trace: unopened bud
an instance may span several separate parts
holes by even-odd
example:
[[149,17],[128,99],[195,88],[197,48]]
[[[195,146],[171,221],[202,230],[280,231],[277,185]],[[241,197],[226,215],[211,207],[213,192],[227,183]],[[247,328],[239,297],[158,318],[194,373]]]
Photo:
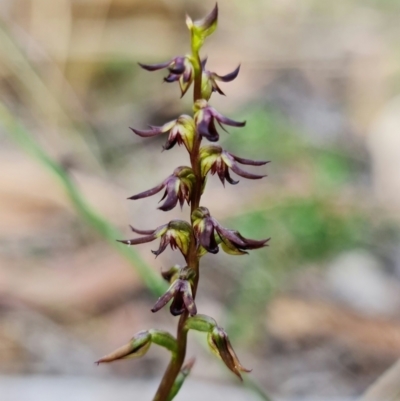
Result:
[[212,352],[218,357],[223,360],[226,366],[242,380],[241,372],[250,372],[251,370],[244,368],[239,361],[237,356],[232,347],[227,334],[222,328],[216,326],[208,335],[208,343],[210,347]]
[[129,343],[119,348],[111,353],[106,355],[94,363],[98,363],[97,364],[116,361],[116,360],[132,358],[137,358],[141,357],[146,354],[151,345],[151,334],[147,331],[141,331],[134,336]]
[[191,37],[192,47],[193,51],[198,52],[202,46],[206,38],[214,32],[217,26],[218,16],[218,5],[216,4],[213,10],[205,17],[200,20],[194,21],[188,16],[186,18],[186,22],[187,26],[191,33]]

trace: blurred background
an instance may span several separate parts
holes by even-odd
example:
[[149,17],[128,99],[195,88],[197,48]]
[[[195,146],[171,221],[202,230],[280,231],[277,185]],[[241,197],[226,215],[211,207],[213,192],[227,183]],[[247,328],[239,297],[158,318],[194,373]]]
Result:
[[[268,400],[325,400],[352,400],[361,396],[400,356],[400,30],[400,2],[396,0],[251,0],[219,0],[219,28],[202,49],[211,70],[224,75],[241,64],[240,76],[231,84],[220,84],[227,97],[214,95],[210,103],[227,117],[247,121],[246,127],[221,134],[222,147],[244,158],[272,160],[263,170],[269,176],[260,182],[241,179],[239,185],[223,187],[216,177],[209,179],[203,202],[220,222],[250,238],[272,237],[269,247],[238,258],[221,253],[203,257],[197,309],[216,318],[227,331],[243,365],[254,369],[251,375],[265,395],[256,394],[249,384],[242,386],[204,347],[205,337],[191,336],[188,354],[198,360],[178,400]],[[157,244],[143,245],[126,252],[113,239],[131,237],[128,224],[150,230],[174,218],[188,219],[188,206],[166,214],[156,209],[159,196],[133,202],[126,198],[158,184],[177,166],[189,163],[184,147],[161,153],[165,137],[144,140],[133,135],[128,126],[144,129],[147,124],[159,125],[191,110],[191,93],[179,100],[179,87],[162,83],[163,72],[146,73],[136,62],[157,63],[189,51],[188,33],[184,21],[186,11],[196,20],[210,11],[215,1],[174,0],[1,0],[0,9],[0,401],[150,399],[169,359],[164,351],[152,348],[144,359],[96,367],[92,362],[129,340],[136,331],[153,327],[175,331],[176,321],[166,309],[151,315],[159,270],[183,261],[177,252],[165,251],[156,261],[150,252]]]

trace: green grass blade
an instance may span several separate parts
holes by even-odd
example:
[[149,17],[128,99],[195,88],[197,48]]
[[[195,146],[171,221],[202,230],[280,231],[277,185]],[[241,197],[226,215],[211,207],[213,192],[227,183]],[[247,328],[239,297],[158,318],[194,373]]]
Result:
[[147,265],[135,250],[120,244],[115,240],[123,237],[119,230],[92,209],[83,197],[76,185],[63,167],[50,157],[27,131],[22,124],[18,122],[4,105],[0,103],[0,123],[5,129],[8,135],[24,150],[42,164],[44,168],[53,174],[64,188],[66,193],[79,216],[89,225],[99,233],[113,247],[134,266],[141,278],[152,293],[158,296],[165,292],[166,286],[158,274]]

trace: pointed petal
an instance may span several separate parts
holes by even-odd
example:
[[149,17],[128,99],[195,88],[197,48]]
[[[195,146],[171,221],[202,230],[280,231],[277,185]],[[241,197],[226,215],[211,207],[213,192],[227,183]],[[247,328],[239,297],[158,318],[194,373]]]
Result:
[[141,235],[149,235],[154,234],[156,230],[140,230],[135,228],[131,225],[129,225],[129,226],[133,232],[134,232]]
[[203,71],[205,69],[208,58],[209,57],[205,57],[201,62],[201,65]]
[[171,64],[173,60],[169,60],[169,61],[163,63],[153,64],[150,65],[146,64],[138,63],[140,67],[148,71],[154,71],[162,69],[167,67]]
[[233,159],[242,164],[246,165],[261,166],[266,164],[270,162],[271,161],[259,161],[247,159],[241,158],[237,156],[227,152]]
[[227,125],[237,127],[243,127],[246,125],[246,121],[241,122],[233,120],[224,116],[218,112],[214,109],[213,110],[213,114],[215,118],[216,118],[218,122]]
[[158,250],[153,250],[151,251],[156,257],[160,255],[167,247],[169,243],[169,240],[168,240],[166,235],[165,235],[161,237],[161,239],[160,244]]
[[237,77],[240,70],[240,65],[233,71],[225,75],[221,76],[215,73],[212,74],[215,79],[225,82],[230,82],[236,78]]
[[155,304],[151,310],[153,313],[156,312],[162,308],[174,297],[178,290],[178,287],[175,282],[167,291],[165,294],[158,298],[157,302]]
[[215,228],[218,233],[221,237],[226,238],[236,246],[241,247],[246,247],[246,242],[241,238],[239,236],[237,231],[227,229],[218,224]]
[[226,174],[228,171],[228,169],[217,169],[217,173],[221,182],[223,185],[224,187],[225,185],[225,178]]
[[227,346],[228,350],[232,357],[234,361],[235,365],[235,367],[239,370],[243,372],[249,373],[253,370],[251,369],[246,369],[240,362],[229,340],[229,338],[226,338],[227,342]]
[[150,236],[146,236],[138,238],[127,240],[117,240],[117,242],[120,242],[124,244],[131,245],[135,245],[150,242],[154,240],[155,239],[154,235],[148,235]]
[[225,178],[231,185],[235,185],[239,183],[239,180],[236,181],[231,178],[229,171],[229,169],[226,169],[225,174]]
[[213,88],[212,89],[214,93],[215,91],[219,93],[221,95],[226,96],[225,94],[220,88],[214,80],[213,84]]
[[268,246],[268,243],[271,238],[270,238],[259,240],[248,239],[243,237],[239,234],[243,241],[244,240],[246,243],[246,248],[244,249],[249,249],[249,250],[262,248],[263,247]]
[[129,128],[137,135],[141,137],[151,137],[156,136],[162,133],[162,127],[154,127],[149,130],[138,130],[131,127]]
[[[211,12],[206,16],[200,20],[195,21],[194,24],[199,27],[200,27],[204,30],[208,30],[214,26],[218,18],[218,5],[216,2],[215,6]],[[207,35],[211,34],[213,32],[208,32]]]
[[238,175],[244,178],[251,179],[260,179],[265,177],[267,175],[258,175],[247,172],[238,167],[236,163],[232,164],[231,169],[234,172]]
[[183,300],[186,308],[191,316],[193,316],[197,314],[197,308],[194,301],[192,294],[192,293],[189,282],[187,285],[188,289],[184,291],[183,292]]
[[153,188],[128,198],[128,199],[135,200],[145,198],[153,195],[156,194],[162,190],[165,186],[164,182]]

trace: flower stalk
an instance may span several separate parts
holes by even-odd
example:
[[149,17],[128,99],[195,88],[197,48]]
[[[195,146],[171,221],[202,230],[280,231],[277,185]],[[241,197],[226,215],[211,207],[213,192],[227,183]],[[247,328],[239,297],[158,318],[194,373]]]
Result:
[[185,259],[186,267],[176,265],[161,274],[171,285],[163,296],[159,297],[151,311],[156,312],[171,302],[170,311],[173,316],[179,316],[176,337],[155,329],[140,332],[126,345],[100,359],[98,363],[143,356],[147,351],[152,343],[165,347],[171,352],[171,359],[152,401],[171,401],[176,395],[193,365],[193,360],[185,365],[188,331],[195,330],[207,333],[210,350],[235,374],[242,380],[241,373],[250,371],[242,366],[229,340],[227,333],[210,316],[198,315],[195,300],[200,277],[200,258],[206,253],[218,253],[220,248],[230,255],[243,255],[249,251],[267,246],[269,239],[255,240],[244,237],[238,231],[225,228],[212,216],[207,208],[201,205],[201,197],[205,187],[208,173],[213,174],[217,173],[223,185],[227,181],[232,184],[239,183],[231,178],[229,170],[242,177],[252,179],[259,179],[265,176],[246,172],[236,164],[262,166],[268,162],[254,161],[239,157],[215,145],[202,146],[202,141],[217,142],[219,138],[217,125],[225,131],[224,125],[243,127],[245,122],[236,121],[222,115],[208,103],[212,93],[224,94],[216,81],[229,82],[236,78],[239,72],[240,66],[225,76],[206,70],[206,59],[201,59],[200,50],[206,38],[216,30],[218,18],[218,5],[203,19],[196,21],[187,16],[186,23],[191,35],[191,54],[173,58],[169,61],[154,65],[140,64],[146,71],[155,71],[166,68],[168,72],[165,82],[179,82],[182,96],[186,94],[189,88],[193,83],[193,116],[183,115],[161,126],[151,126],[148,130],[130,129],[137,135],[144,138],[165,134],[169,134],[163,150],[170,150],[175,144],[184,145],[189,154],[190,166],[179,166],[161,183],[128,199],[139,200],[156,194],[164,190],[160,210],[169,211],[179,203],[182,209],[185,202],[190,205],[189,223],[183,220],[173,220],[153,230],[140,230],[131,226],[132,231],[141,237],[118,241],[127,245],[136,245],[160,239],[159,249],[152,251],[156,257],[164,251],[169,244],[172,249],[179,249]]

